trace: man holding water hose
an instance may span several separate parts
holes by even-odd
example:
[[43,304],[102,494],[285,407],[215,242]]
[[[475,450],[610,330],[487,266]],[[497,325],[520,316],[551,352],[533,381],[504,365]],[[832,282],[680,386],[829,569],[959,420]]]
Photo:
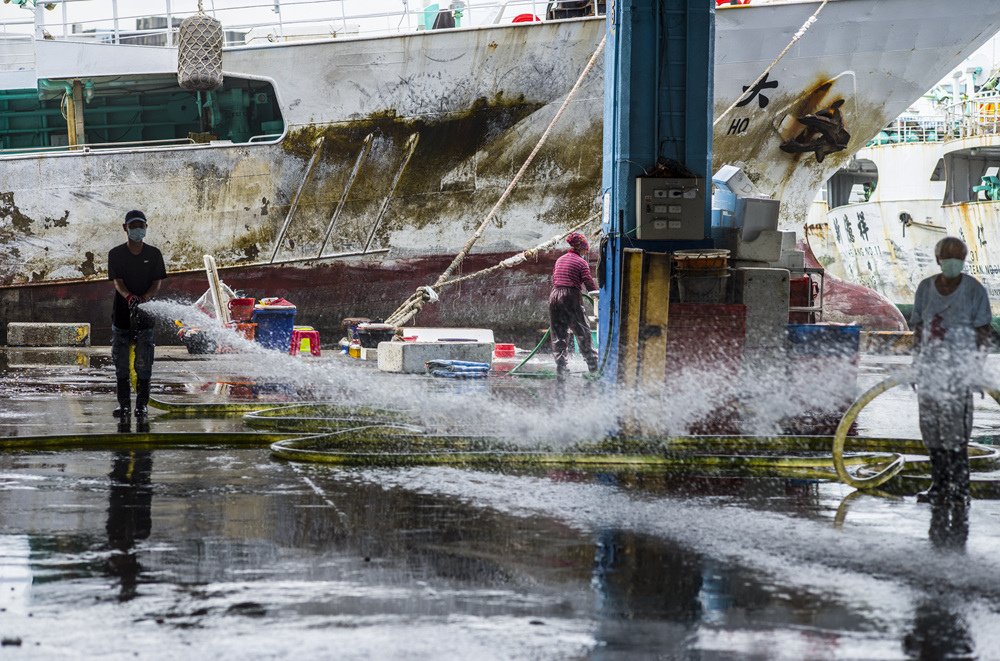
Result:
[[930,455],[932,474],[932,488],[918,495],[918,501],[936,503],[966,503],[968,498],[969,486],[968,444],[971,436],[973,417],[973,390],[982,387],[982,369],[990,343],[992,318],[987,291],[983,285],[971,276],[962,273],[968,250],[964,242],[957,237],[946,237],[936,244],[935,255],[942,272],[923,280],[917,288],[911,319],[914,341],[914,365],[918,388],[919,420],[922,437]]
[[127,234],[127,242],[110,250],[108,257],[108,277],[114,284],[115,291],[112,322],[112,360],[115,365],[118,407],[113,414],[120,419],[119,431],[129,431],[131,426],[130,345],[135,344],[134,368],[137,376],[135,414],[138,431],[148,431],[148,416],[147,412],[154,355],[154,319],[139,306],[155,297],[166,274],[162,253],[156,248],[144,243],[147,221],[142,211],[132,210],[126,214],[123,227]]

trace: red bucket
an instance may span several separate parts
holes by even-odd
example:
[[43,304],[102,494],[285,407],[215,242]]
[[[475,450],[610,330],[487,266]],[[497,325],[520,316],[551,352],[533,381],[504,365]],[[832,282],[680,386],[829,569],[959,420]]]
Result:
[[516,348],[514,344],[507,344],[499,343],[495,345],[494,357],[499,358],[514,358],[516,353]]
[[235,298],[230,300],[228,304],[231,320],[238,322],[245,322],[250,321],[254,310],[255,298]]

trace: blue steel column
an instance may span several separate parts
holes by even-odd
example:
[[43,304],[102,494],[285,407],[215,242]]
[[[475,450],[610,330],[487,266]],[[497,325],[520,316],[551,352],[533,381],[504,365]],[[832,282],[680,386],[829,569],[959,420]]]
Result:
[[706,240],[697,242],[636,241],[635,178],[654,167],[659,158],[676,160],[711,184],[714,42],[714,4],[709,0],[614,0],[608,3],[606,52],[605,56],[604,161],[602,186],[604,209],[602,227],[605,237],[600,308],[600,348],[606,381],[617,381],[618,361],[622,254],[626,247],[653,251],[668,251],[709,245],[711,194],[705,195],[704,226]]

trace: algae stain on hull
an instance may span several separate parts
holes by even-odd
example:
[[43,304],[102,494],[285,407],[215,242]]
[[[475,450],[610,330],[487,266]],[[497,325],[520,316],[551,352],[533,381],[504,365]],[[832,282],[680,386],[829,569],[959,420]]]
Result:
[[[349,183],[349,177],[368,136],[372,136],[349,191],[327,254],[362,249],[368,236],[374,231],[372,248],[389,247],[397,238],[402,245],[392,245],[405,250],[409,232],[425,230],[444,237],[468,232],[488,210],[536,141],[520,134],[540,132],[542,104],[496,97],[489,100],[481,98],[465,111],[432,118],[400,118],[390,111],[342,124],[312,125],[291,129],[281,147],[300,162],[302,174],[319,138],[324,140],[312,180],[304,186],[295,215],[279,251],[279,259],[315,256],[335,209]],[[540,213],[550,207],[558,212],[557,224],[575,224],[590,214],[598,193],[601,131],[590,129],[582,140],[554,140],[547,145],[510,202],[536,207]],[[394,178],[406,163],[382,221],[374,226]],[[406,157],[414,139],[417,145],[407,164]],[[277,209],[284,217],[289,205]]]

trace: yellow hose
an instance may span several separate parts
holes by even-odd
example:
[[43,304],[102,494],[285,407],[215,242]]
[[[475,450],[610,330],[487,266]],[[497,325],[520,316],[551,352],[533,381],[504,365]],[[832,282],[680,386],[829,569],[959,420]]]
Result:
[[[875,474],[863,477],[853,475],[846,469],[843,454],[848,432],[862,410],[881,394],[899,385],[913,385],[916,381],[910,374],[903,374],[889,377],[874,386],[860,396],[845,413],[834,435],[832,453],[833,461],[836,472],[841,481],[857,489],[874,489],[884,484],[903,471],[908,463],[918,463],[911,459],[907,459],[901,452],[897,452],[893,460]],[[975,454],[986,447],[976,444],[969,444],[970,462]],[[987,388],[983,390],[1000,404],[1000,392],[991,388]],[[926,451],[921,442],[920,452]],[[921,463],[928,463],[926,457]]]

